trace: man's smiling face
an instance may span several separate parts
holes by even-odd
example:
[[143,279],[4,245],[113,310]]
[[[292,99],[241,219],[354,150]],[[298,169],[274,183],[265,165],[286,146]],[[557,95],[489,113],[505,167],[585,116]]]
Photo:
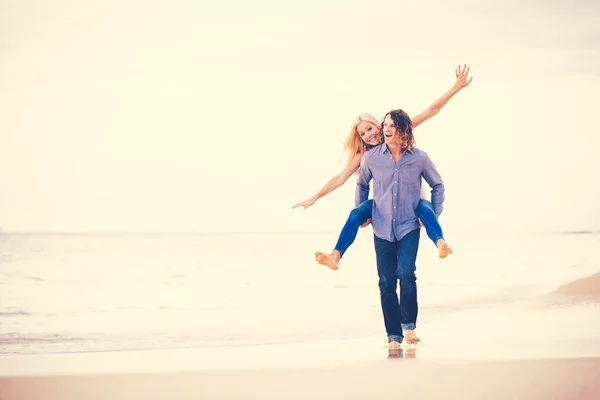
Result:
[[384,136],[386,144],[401,144],[401,140],[400,133],[395,125],[394,121],[389,114],[384,118],[383,129]]

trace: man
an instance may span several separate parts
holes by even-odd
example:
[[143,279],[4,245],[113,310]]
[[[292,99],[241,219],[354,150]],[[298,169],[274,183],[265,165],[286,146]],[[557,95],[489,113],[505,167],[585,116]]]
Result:
[[[390,349],[399,348],[404,338],[407,342],[413,344],[419,341],[414,332],[416,325],[418,311],[416,277],[416,259],[420,235],[420,226],[415,211],[420,199],[422,176],[432,189],[431,201],[437,218],[442,213],[445,189],[443,182],[433,163],[426,153],[414,147],[411,119],[403,110],[394,110],[386,114],[382,127],[385,142],[367,152],[361,160],[355,199],[356,206],[369,198],[369,182],[373,178],[373,200],[372,221],[367,221],[364,226],[371,222],[373,227],[382,311]],[[397,280],[400,286],[400,300],[396,294]]]

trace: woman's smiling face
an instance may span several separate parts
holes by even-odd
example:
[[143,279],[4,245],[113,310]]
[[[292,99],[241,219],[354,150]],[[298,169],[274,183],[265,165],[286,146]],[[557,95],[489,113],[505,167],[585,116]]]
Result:
[[381,143],[380,139],[380,128],[376,125],[370,122],[366,121],[361,121],[357,126],[356,130],[360,138],[366,143],[370,145],[377,145]]

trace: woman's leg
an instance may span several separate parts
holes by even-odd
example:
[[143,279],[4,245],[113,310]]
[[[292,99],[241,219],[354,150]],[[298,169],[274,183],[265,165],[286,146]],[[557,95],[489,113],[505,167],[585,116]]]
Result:
[[432,203],[424,199],[420,199],[416,212],[417,216],[421,221],[425,228],[428,236],[433,242],[439,250],[439,254],[440,258],[445,258],[448,254],[452,254],[452,250],[447,244],[443,236],[442,228],[438,221],[433,208]]
[[369,219],[371,218],[372,214],[373,200],[369,199],[360,204],[360,205],[351,211],[349,217],[341,231],[337,242],[334,248],[334,251],[338,251],[342,257],[349,246],[353,243],[356,237],[359,227]]
[[435,214],[432,203],[421,198],[417,207],[416,214],[423,224],[426,230],[428,237],[437,245],[438,239],[443,239],[443,232],[438,220]]
[[351,211],[349,216],[344,226],[341,231],[337,242],[332,253],[330,254],[325,254],[318,251],[315,255],[316,259],[319,263],[327,266],[332,269],[337,269],[338,267],[339,261],[347,249],[355,240],[359,227],[369,219],[370,219],[372,214],[373,200],[371,199],[365,201]]

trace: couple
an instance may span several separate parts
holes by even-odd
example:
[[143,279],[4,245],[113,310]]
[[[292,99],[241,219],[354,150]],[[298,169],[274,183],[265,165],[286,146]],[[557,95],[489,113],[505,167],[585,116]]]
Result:
[[[404,338],[408,344],[417,344],[419,340],[414,333],[418,310],[415,265],[420,235],[419,220],[425,227],[428,235],[438,249],[441,259],[452,253],[445,241],[438,220],[444,199],[444,184],[434,165],[425,152],[415,148],[412,129],[438,112],[452,96],[470,83],[472,79],[467,79],[469,69],[466,65],[456,70],[456,83],[450,90],[412,121],[403,110],[391,111],[385,116],[380,128],[374,117],[363,114],[355,124],[346,143],[346,148],[350,153],[347,165],[341,173],[329,181],[315,196],[294,206],[309,207],[318,199],[340,186],[360,167],[355,199],[356,207],[351,213],[331,254],[316,253],[317,262],[336,270],[345,251],[354,241],[359,226],[366,226],[372,221],[374,235],[382,310],[390,348],[399,348]],[[421,178],[425,179],[432,189],[431,202],[421,198]],[[373,200],[368,200],[370,179],[374,179]],[[400,284],[400,301],[396,293],[397,280]]]

